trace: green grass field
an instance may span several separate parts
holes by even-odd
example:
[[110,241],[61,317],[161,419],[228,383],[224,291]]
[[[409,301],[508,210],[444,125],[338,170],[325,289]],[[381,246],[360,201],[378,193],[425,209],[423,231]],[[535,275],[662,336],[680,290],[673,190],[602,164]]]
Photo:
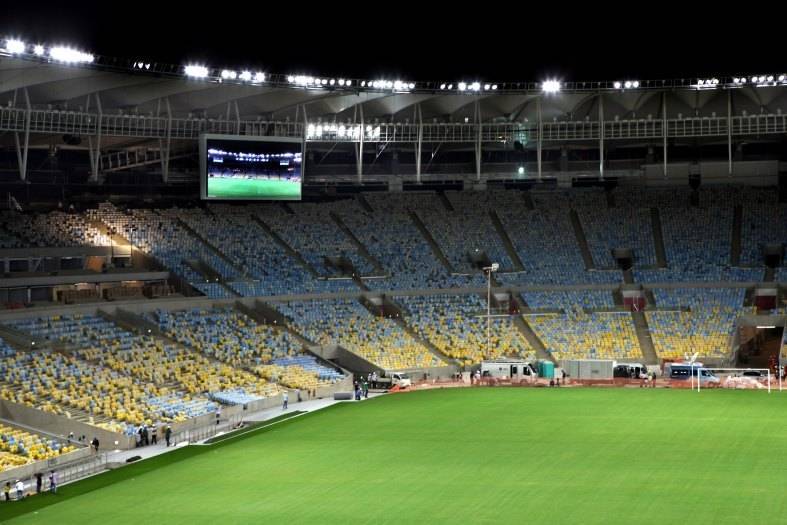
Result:
[[613,523],[706,524],[775,523],[787,521],[787,441],[786,396],[755,391],[686,391],[635,389],[545,389],[481,388],[431,391],[388,396],[361,403],[347,403],[286,421],[246,436],[207,447],[189,447],[63,488],[60,494],[35,497],[19,504],[0,504],[0,522],[53,524],[202,523],[307,523],[330,524],[365,523],[535,523],[608,524]]
[[290,181],[238,179],[214,177],[208,179],[207,194],[209,198],[244,199],[300,200],[301,196],[301,183],[297,181]]

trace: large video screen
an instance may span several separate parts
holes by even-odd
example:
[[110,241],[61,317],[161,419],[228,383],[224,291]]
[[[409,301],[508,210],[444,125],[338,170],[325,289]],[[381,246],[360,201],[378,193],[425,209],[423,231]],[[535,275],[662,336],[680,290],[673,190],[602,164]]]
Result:
[[278,137],[266,137],[252,138],[243,136],[221,135],[202,135],[200,142],[201,172],[201,195],[203,199],[218,200],[301,200],[302,173],[303,165],[301,139]]

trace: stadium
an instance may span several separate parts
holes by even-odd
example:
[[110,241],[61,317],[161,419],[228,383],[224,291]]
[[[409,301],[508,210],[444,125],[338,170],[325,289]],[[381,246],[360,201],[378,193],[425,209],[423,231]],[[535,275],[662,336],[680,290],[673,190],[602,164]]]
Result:
[[777,523],[784,520],[787,481],[783,382],[787,360],[787,69],[674,79],[494,81],[471,77],[417,81],[403,75],[335,76],[188,61],[178,64],[96,54],[81,47],[0,34],[0,451],[0,522],[6,523],[334,523]]

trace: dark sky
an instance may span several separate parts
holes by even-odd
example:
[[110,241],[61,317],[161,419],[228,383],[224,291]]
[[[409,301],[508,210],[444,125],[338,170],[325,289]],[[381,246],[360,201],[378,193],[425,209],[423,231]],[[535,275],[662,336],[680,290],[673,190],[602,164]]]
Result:
[[534,3],[454,2],[432,7],[425,0],[419,3],[383,1],[349,2],[322,2],[313,7],[306,2],[258,0],[244,5],[226,1],[209,8],[196,1],[179,8],[141,2],[53,2],[32,0],[29,7],[18,1],[0,17],[0,34],[49,43],[71,43],[98,54],[179,64],[191,61],[206,61],[210,66],[259,67],[268,72],[339,76],[402,78],[408,80],[492,80],[496,81],[539,80],[552,76],[567,80],[655,79],[700,76],[787,72],[787,58],[774,25],[746,19],[746,9],[727,14],[723,1],[692,13],[686,2],[672,6],[666,2],[630,2],[611,8],[596,2],[583,8],[570,1]]

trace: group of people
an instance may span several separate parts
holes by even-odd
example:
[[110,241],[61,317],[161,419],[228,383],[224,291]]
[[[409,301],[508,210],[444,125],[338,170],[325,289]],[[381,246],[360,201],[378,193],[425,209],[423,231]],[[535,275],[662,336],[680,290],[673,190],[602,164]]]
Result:
[[359,401],[362,398],[368,398],[369,387],[369,383],[371,380],[372,374],[369,374],[366,379],[362,376],[358,379],[354,381],[354,388],[355,400]]
[[[154,445],[158,443],[158,425],[153,425],[141,424],[134,433],[135,437],[136,447],[138,448],[143,446]],[[171,443],[172,432],[171,428],[168,424],[164,430],[164,437],[166,442],[166,446],[169,447]],[[218,422],[218,412],[217,414],[217,424]]]
[[[3,489],[5,501],[11,501],[12,490],[16,495],[15,500],[22,500],[25,496],[25,485],[23,481],[18,478],[12,486],[11,480],[6,482]],[[52,493],[56,493],[58,484],[58,474],[55,470],[51,470],[49,474],[49,491]],[[43,474],[40,472],[35,474],[36,494],[40,494],[43,490]]]

